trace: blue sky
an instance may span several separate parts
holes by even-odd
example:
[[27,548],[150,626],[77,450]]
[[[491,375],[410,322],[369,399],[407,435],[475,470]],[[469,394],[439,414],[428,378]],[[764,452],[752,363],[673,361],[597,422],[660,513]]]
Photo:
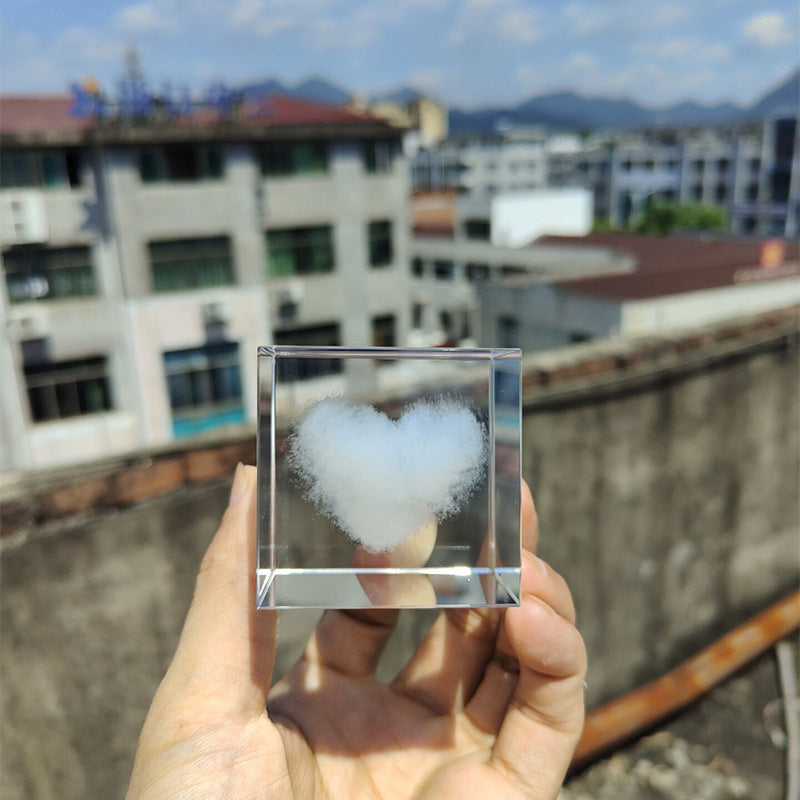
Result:
[[663,0],[541,0],[211,0],[94,0],[58,4],[48,0],[4,0],[0,52],[0,91],[5,92],[62,92],[71,81],[93,74],[109,90],[121,72],[125,46],[138,46],[145,71],[154,86],[168,80],[201,89],[216,78],[235,83],[275,76],[290,83],[317,74],[356,92],[377,93],[405,84],[423,88],[453,105],[471,106],[515,102],[532,95],[569,87],[590,95],[633,97],[651,106],[685,100],[750,102],[784,77],[800,61],[800,14],[796,0]]

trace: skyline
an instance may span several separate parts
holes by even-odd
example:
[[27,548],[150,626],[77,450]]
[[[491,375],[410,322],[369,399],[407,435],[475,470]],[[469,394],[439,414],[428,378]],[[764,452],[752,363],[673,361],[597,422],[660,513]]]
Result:
[[705,103],[732,102],[745,106],[783,80],[797,65],[800,12],[794,3],[711,0],[700,8],[683,2],[668,2],[644,9],[633,0],[609,4],[581,0],[561,5],[555,0],[533,3],[522,0],[400,0],[390,5],[378,0],[306,0],[300,5],[288,0],[197,0],[148,0],[136,3],[87,1],[78,8],[51,7],[42,0],[6,0],[0,45],[0,90],[4,93],[63,93],[71,82],[93,74],[111,92],[122,72],[125,48],[136,45],[150,86],[184,83],[196,91],[217,78],[235,85],[273,77],[290,84],[318,75],[350,91],[372,95],[388,92],[401,86],[414,86],[452,105],[466,108],[517,102],[533,95],[569,89],[589,96],[628,97],[652,108],[689,100]]

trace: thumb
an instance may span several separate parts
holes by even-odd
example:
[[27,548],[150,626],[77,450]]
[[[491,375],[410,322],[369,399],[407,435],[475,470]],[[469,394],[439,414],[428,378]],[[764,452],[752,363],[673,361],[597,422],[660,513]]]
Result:
[[201,565],[192,602],[174,659],[165,681],[183,683],[190,689],[194,708],[200,713],[213,709],[200,709],[198,705],[211,704],[216,714],[243,712],[258,715],[263,713],[271,679],[277,634],[277,612],[256,610],[255,580],[256,468],[240,464],[236,471],[228,508]]

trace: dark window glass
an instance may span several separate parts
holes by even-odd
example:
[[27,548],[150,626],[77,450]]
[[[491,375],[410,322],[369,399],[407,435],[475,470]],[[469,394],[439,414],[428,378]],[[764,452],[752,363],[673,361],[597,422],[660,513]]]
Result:
[[372,346],[377,347],[394,347],[396,342],[395,319],[394,315],[375,316],[372,320]]
[[266,233],[267,242],[268,272],[273,277],[281,277],[316,274],[330,272],[334,269],[334,252],[331,226],[320,226],[311,228],[299,228],[271,230]]
[[418,257],[412,259],[411,269],[413,277],[423,277],[424,271],[424,264],[422,259]]
[[490,221],[481,219],[466,219],[464,225],[464,229],[466,238],[474,240],[479,240],[488,241],[490,238]]
[[258,152],[262,175],[272,177],[295,175],[322,174],[327,172],[329,167],[327,142],[307,141],[305,142],[278,142],[270,143],[261,147]]
[[519,347],[519,323],[514,317],[500,316],[497,321],[497,335],[498,347],[505,348],[514,348]]
[[213,145],[181,144],[146,147],[139,151],[139,166],[141,181],[146,182],[167,181],[188,182],[206,179],[218,179],[224,176],[224,160],[221,148]]
[[490,269],[488,264],[480,263],[468,263],[466,269],[468,281],[480,281],[488,279],[490,274]]
[[780,119],[775,122],[774,137],[774,159],[779,165],[789,164],[793,158],[797,120],[790,118]]
[[418,329],[422,328],[423,324],[424,308],[424,304],[418,303],[412,304],[412,328]]
[[728,192],[727,187],[723,184],[718,184],[715,190],[715,198],[717,203],[724,203],[727,199]]
[[24,364],[24,371],[32,420],[37,422],[102,412],[112,409],[106,355],[68,361]]
[[173,431],[177,437],[201,432],[221,425],[238,423],[244,421],[239,345],[233,342],[218,342],[200,347],[167,352],[163,354],[164,369],[173,417]]
[[362,143],[362,156],[365,171],[369,173],[386,173],[391,172],[395,148],[394,141],[367,141]]
[[452,280],[454,276],[454,266],[453,262],[444,260],[436,260],[434,263],[434,274],[437,280]]
[[66,150],[65,159],[68,182],[71,188],[76,188],[82,186],[82,160],[80,151],[74,149]]
[[747,186],[746,197],[749,202],[756,202],[758,198],[759,191],[759,187],[757,183],[752,183]]
[[[339,325],[334,323],[319,325],[300,328],[279,330],[274,332],[274,341],[276,345],[315,346],[341,346]],[[289,361],[285,359],[277,359],[277,369],[278,377],[282,380],[307,380],[342,372],[342,360],[337,358],[302,358]]]
[[229,237],[212,237],[200,239],[187,239],[150,242],[148,246],[152,273],[153,291],[160,292],[187,290],[234,284],[235,280],[234,267]]
[[76,157],[77,151],[66,151],[62,149],[27,150],[4,150],[0,155],[0,188],[62,188],[80,185],[80,180],[74,181],[75,174],[70,174],[69,160]]
[[86,246],[66,248],[46,248],[38,246],[23,246],[10,249],[3,254],[4,269],[10,302],[14,303],[96,295],[96,286],[90,248]]
[[368,236],[369,264],[374,267],[387,266],[391,264],[393,257],[392,226],[390,221],[377,221],[368,223]]

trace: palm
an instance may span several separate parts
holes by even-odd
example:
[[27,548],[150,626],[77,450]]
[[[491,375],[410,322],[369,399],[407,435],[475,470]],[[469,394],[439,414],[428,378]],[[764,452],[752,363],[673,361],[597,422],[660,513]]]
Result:
[[[176,656],[155,698],[143,730],[128,796],[137,800],[178,796],[186,798],[459,798],[515,797],[555,798],[581,730],[583,718],[582,691],[585,653],[574,623],[572,601],[563,579],[528,555],[523,559],[522,606],[504,613],[496,611],[443,611],[401,673],[388,685],[375,679],[375,667],[397,619],[395,611],[326,612],[296,666],[268,693],[277,628],[277,615],[254,612],[250,577],[253,557],[245,532],[237,534],[232,507],[207,555]],[[523,511],[523,541],[532,549],[537,537],[535,514],[527,491]],[[241,510],[239,524],[247,529],[253,517]]]

